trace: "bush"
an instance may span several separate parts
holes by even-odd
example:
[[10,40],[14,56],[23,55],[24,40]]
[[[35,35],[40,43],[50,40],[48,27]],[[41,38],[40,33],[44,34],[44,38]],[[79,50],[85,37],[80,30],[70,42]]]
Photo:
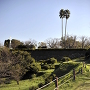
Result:
[[51,59],[47,59],[46,62],[48,64],[52,64],[57,63],[57,59],[53,58],[49,58]]
[[35,59],[28,55],[26,58],[26,62],[31,63],[29,64],[35,63]]
[[42,65],[42,69],[46,69],[44,70],[50,69],[50,67],[47,63],[46,65]]
[[33,64],[30,66],[30,70],[34,73],[38,73],[39,70],[41,70],[41,66],[38,64]]
[[57,77],[59,77],[67,73],[74,68],[80,64],[81,63],[70,62],[68,63],[60,63],[59,68],[57,68],[53,73],[54,75],[55,73]]
[[32,74],[31,77],[31,78],[35,78],[36,76],[36,74]]
[[66,62],[66,61],[70,61],[72,60],[68,57],[63,57],[61,60],[61,61]]
[[50,66],[50,69],[55,69],[55,65],[52,64],[48,66]]

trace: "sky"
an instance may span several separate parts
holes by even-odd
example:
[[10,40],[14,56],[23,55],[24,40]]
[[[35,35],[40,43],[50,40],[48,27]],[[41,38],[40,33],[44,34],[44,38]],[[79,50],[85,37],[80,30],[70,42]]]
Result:
[[[52,38],[61,38],[62,34],[62,22],[59,16],[59,11],[62,9],[67,10],[65,9],[69,9],[70,13],[70,17],[67,22],[67,33],[70,35],[75,35],[78,37],[82,36],[86,36],[89,37],[90,35],[90,0],[0,0],[0,41],[3,45],[5,39],[6,40],[9,39],[10,36],[12,39],[16,39],[22,41],[26,41],[32,39],[36,40],[38,42],[43,42],[47,39]],[[65,23],[66,19],[63,20],[63,26],[65,32]]]

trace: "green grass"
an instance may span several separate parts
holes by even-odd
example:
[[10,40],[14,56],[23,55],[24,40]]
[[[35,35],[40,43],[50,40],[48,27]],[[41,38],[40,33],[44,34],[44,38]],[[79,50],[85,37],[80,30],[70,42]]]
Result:
[[[36,86],[38,86],[39,83],[45,83],[45,79],[50,76],[52,72],[55,72],[54,75],[56,72],[54,69],[51,69],[47,70],[42,70],[38,72],[42,72],[45,73],[40,76],[36,77],[32,79],[22,80],[19,82],[19,85],[17,85],[16,81],[11,81],[11,84],[1,84],[0,86],[0,90],[29,90],[29,87]],[[89,90],[90,88],[90,64],[87,64],[86,68],[83,68],[83,72],[83,74],[80,74],[76,75],[76,80],[71,79],[71,80],[67,82],[63,85],[59,87],[59,90]],[[81,67],[83,67],[82,62],[83,61],[85,60],[81,58],[80,59],[76,59],[72,61],[68,62],[64,62],[64,64],[72,63],[74,64],[78,64],[80,65],[76,65],[75,70],[77,73]],[[73,71],[71,69],[73,68],[69,69],[69,72],[67,76],[63,77],[63,78],[58,80],[58,84],[60,85],[61,84],[67,80],[72,76]],[[55,82],[53,82],[53,83],[46,87],[40,90],[54,90],[55,86]],[[60,73],[59,69],[58,68],[57,73],[58,74]],[[56,63],[56,65],[59,65],[59,63]]]
[[54,71],[54,69],[50,69],[50,70],[41,71],[39,72],[44,72],[44,74],[38,77],[36,77],[32,79],[25,80],[21,80],[19,83],[19,85],[17,85],[16,81],[12,81],[11,84],[4,84],[0,85],[0,90],[29,90],[29,87],[34,86],[38,86],[39,83],[45,83],[45,79]]
[[90,72],[87,72],[85,76],[85,74],[81,75],[83,74],[80,74],[76,76],[76,80],[74,81],[73,79],[64,84],[64,85],[58,88],[61,90],[90,90],[90,85],[89,87],[90,83]]
[[19,82],[19,85],[17,85],[15,81],[11,81],[13,82],[10,84],[5,84],[0,86],[0,90],[29,90],[29,87],[32,86],[37,86],[38,84],[39,83],[44,81],[44,79],[42,78],[37,79],[39,78],[37,78],[35,78],[31,80],[24,80]]
[[[76,80],[73,80],[73,76],[70,81],[68,81],[63,85],[59,87],[59,90],[89,90],[87,89],[86,89],[85,88],[89,88],[90,88],[89,84],[90,86],[90,74],[89,70],[90,66],[88,65],[87,64],[87,68],[85,68],[83,67],[83,74],[80,74],[80,73],[76,75]],[[71,70],[68,74],[68,75],[58,80],[58,85],[61,85],[62,84],[72,76],[73,71]],[[55,83],[50,84],[48,87],[41,89],[44,90],[54,90],[55,87]],[[79,67],[80,69],[83,65],[82,64],[81,62],[80,65],[75,68],[75,71],[78,72],[79,71]],[[84,89],[79,89],[82,87],[80,86],[82,86],[84,85],[84,88]],[[87,83],[88,83],[88,87],[87,87]],[[88,79],[88,82],[87,81]]]

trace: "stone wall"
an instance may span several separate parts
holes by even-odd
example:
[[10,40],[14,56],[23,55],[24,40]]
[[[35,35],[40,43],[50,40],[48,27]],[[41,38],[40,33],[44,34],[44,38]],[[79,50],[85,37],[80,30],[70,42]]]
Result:
[[35,58],[36,61],[43,60],[53,57],[57,59],[59,62],[61,58],[65,56],[68,57],[70,57],[72,59],[85,56],[86,50],[87,49],[37,49],[35,50],[28,50],[26,51],[30,52],[32,57]]

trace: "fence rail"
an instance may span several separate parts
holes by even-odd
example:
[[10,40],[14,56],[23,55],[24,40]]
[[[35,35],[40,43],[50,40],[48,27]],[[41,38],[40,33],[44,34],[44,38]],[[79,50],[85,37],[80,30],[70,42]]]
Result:
[[[80,73],[83,74],[83,70],[82,67],[85,67],[86,69],[86,64],[84,63],[81,64],[82,66],[78,68],[79,67],[75,67],[79,69],[75,71],[75,69],[72,70],[68,73],[62,76],[58,77],[57,76],[54,80],[47,84],[35,90],[40,90],[46,87],[52,83],[54,82],[55,84],[55,88],[52,90],[58,90],[59,87],[63,85],[67,82],[71,80],[71,79],[75,80],[76,75]],[[58,86],[58,81],[61,81],[59,80],[63,81],[64,79],[64,77],[68,76],[69,75],[68,79],[64,82],[59,84]],[[90,78],[89,77],[89,79],[90,79]]]

